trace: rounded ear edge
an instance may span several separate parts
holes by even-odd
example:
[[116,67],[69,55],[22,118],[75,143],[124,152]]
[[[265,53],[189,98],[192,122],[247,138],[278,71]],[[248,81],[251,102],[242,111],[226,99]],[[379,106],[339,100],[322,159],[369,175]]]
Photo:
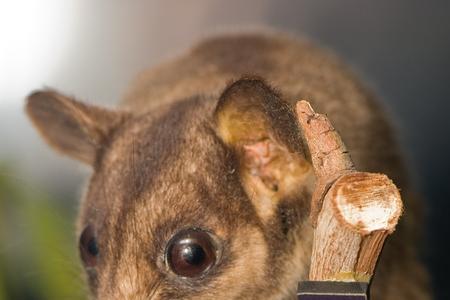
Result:
[[254,91],[258,90],[267,94],[271,94],[281,99],[281,93],[275,89],[263,78],[259,76],[255,75],[244,75],[238,79],[230,81],[223,90],[219,98],[214,114],[216,116],[227,104],[228,100],[233,94],[241,92],[244,90],[250,90]]
[[282,144],[293,152],[303,153],[307,155],[307,150],[304,146],[304,141],[296,115],[294,106],[283,99],[281,92],[269,85],[264,78],[257,76],[244,76],[239,79],[229,83],[220,96],[213,115],[217,133],[224,142],[229,145],[233,145],[248,142],[257,142],[267,138],[272,138]]
[[86,104],[75,99],[64,95],[53,89],[34,90],[26,99],[25,112],[40,135],[51,147],[61,153],[69,156],[92,166],[96,163],[98,150],[103,146],[111,132],[123,122],[127,113],[119,111],[105,109],[92,105]]

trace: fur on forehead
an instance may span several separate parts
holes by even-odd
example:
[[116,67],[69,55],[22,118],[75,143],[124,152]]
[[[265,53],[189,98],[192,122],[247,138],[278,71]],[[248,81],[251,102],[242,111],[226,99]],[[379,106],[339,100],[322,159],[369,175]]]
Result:
[[102,205],[100,198],[106,198],[101,194],[103,190],[107,189],[109,194],[127,205],[140,198],[143,193],[174,193],[178,190],[198,188],[200,184],[193,184],[201,181],[203,188],[219,192],[222,186],[221,181],[231,176],[235,179],[238,166],[234,154],[216,135],[211,126],[211,118],[215,103],[210,99],[198,97],[134,118],[123,125],[115,134],[109,148],[105,150],[98,171],[92,179],[91,190],[88,194],[95,206],[111,207],[112,199],[105,200]]
[[[244,189],[246,195],[252,198],[252,205],[263,219],[267,219],[276,214],[278,202],[299,190],[293,182],[304,182],[307,186],[312,183],[312,168],[301,152],[302,142],[296,121],[290,106],[282,100],[280,95],[259,78],[244,78],[229,85],[217,101],[207,97],[195,97],[131,119],[118,130],[103,159],[102,175],[103,184],[119,199],[129,199],[119,201],[120,205],[129,205],[143,193],[158,189],[172,193],[190,187],[181,185],[191,177],[202,181],[205,187],[220,194],[225,194],[224,187],[225,178],[233,178],[233,190]],[[104,202],[105,207],[111,207],[111,200]],[[95,201],[100,204],[97,196]],[[227,205],[226,201],[220,205]]]

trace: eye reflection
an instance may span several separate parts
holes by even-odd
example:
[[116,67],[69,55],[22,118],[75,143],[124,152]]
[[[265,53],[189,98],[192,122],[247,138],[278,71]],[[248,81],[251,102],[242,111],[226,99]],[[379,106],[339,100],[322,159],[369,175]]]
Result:
[[178,233],[170,240],[166,249],[166,261],[170,269],[176,274],[183,277],[197,277],[207,272],[217,261],[217,248],[210,234],[203,230],[199,229],[187,229]]

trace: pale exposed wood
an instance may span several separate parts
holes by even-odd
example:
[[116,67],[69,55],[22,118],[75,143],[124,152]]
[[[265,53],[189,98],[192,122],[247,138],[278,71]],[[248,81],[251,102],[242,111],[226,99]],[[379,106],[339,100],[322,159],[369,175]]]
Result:
[[361,234],[366,235],[378,230],[394,231],[395,227],[402,212],[402,207],[401,198],[398,190],[392,182],[386,175],[380,174],[360,172],[353,172],[342,176],[336,180],[332,187],[328,192],[332,201],[335,216],[340,219],[340,223]]
[[380,174],[357,172],[341,138],[329,121],[324,115],[316,114],[307,101],[298,101],[297,106],[297,115],[305,141],[310,151],[311,159],[317,179],[317,183],[312,200],[311,219],[315,228],[309,280],[354,281],[369,281],[374,271],[377,260],[387,235],[393,232],[403,209],[400,195],[397,188],[387,176]]
[[318,217],[317,227],[315,228],[315,232],[313,246],[309,278],[311,280],[331,280],[354,281],[353,274],[356,263],[357,265],[359,249],[363,237],[357,232],[350,230],[341,224],[339,218],[336,217],[332,201],[328,192],[324,201],[323,208]]

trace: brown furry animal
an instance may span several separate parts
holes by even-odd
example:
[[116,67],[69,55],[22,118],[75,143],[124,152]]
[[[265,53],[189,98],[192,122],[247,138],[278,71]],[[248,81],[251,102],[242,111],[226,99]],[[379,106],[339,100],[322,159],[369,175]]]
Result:
[[294,299],[298,281],[307,276],[312,236],[308,218],[311,193],[315,179],[293,110],[293,103],[300,99],[308,99],[318,113],[326,113],[340,133],[360,171],[387,173],[402,190],[407,210],[402,223],[385,248],[372,288],[373,299],[428,299],[427,274],[416,256],[415,241],[417,206],[410,194],[404,166],[385,114],[371,94],[339,60],[307,42],[273,34],[238,34],[207,39],[185,55],[142,74],[127,95],[121,110],[107,110],[82,103],[51,90],[35,92],[28,97],[27,112],[42,136],[57,150],[92,166],[94,172],[82,203],[77,227],[80,238],[80,252],[93,295],[99,299]]

